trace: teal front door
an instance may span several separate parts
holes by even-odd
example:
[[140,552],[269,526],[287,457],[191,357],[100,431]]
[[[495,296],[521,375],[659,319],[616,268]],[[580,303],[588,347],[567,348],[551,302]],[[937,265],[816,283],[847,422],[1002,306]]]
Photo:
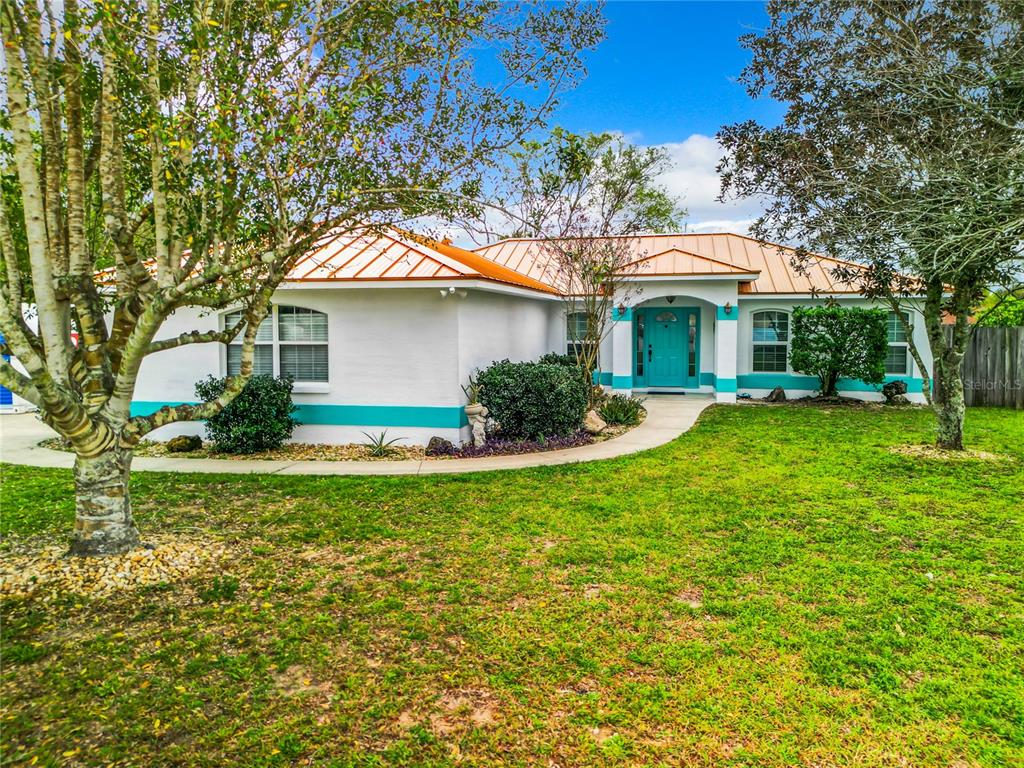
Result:
[[647,387],[698,387],[698,374],[699,334],[698,328],[699,312],[692,308],[652,308],[645,311],[643,322],[643,346],[637,351],[644,355],[644,359],[638,369],[638,375],[642,369]]
[[662,309],[648,313],[648,325],[649,363],[648,382],[649,386],[660,386],[677,387],[685,385],[685,348],[684,339],[685,325],[678,311],[667,309]]

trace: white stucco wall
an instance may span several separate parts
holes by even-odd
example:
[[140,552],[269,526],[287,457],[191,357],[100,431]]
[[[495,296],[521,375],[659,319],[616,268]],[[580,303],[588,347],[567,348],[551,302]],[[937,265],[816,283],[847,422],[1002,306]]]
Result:
[[473,373],[498,360],[524,361],[533,360],[549,352],[564,352],[564,309],[561,301],[529,298],[518,296],[468,291],[464,297],[454,299],[458,312],[459,380],[464,385]]
[[[700,279],[640,281],[639,292],[633,291],[623,303],[630,307],[681,307],[698,306],[701,311],[700,373],[714,375],[715,385],[701,384],[701,391],[716,391],[719,401],[731,401],[734,395],[726,389],[735,381],[736,394],[762,398],[775,384],[768,379],[777,379],[793,398],[815,393],[806,376],[790,370],[776,374],[755,374],[752,370],[752,313],[763,309],[773,309],[791,312],[794,306],[811,306],[825,304],[826,298],[814,299],[804,296],[747,297],[738,293],[736,280]],[[616,382],[624,382],[633,372],[632,321],[613,323],[613,332],[602,347],[602,371],[607,375],[610,367]],[[932,362],[926,332],[919,312],[910,309],[914,340],[930,370]],[[897,378],[906,380],[910,391],[907,396],[914,402],[924,402],[921,386],[921,374],[908,354],[909,368],[905,375],[890,375],[888,379]],[[883,400],[880,390],[858,382],[850,388],[841,388],[841,394],[870,400]],[[882,305],[857,297],[838,299],[845,304],[868,307]],[[719,316],[718,307],[733,306],[732,320]],[[629,390],[621,383],[617,387],[622,391]],[[667,299],[670,295],[676,298],[670,305]]]
[[[513,295],[470,288],[443,295],[439,285],[426,288],[373,289],[305,288],[282,289],[274,295],[274,304],[299,306],[323,312],[328,316],[329,380],[326,384],[296,382],[293,397],[296,405],[319,407],[296,415],[307,422],[295,430],[292,441],[326,443],[367,442],[364,431],[375,435],[385,430],[404,444],[424,444],[434,434],[456,442],[468,438],[468,428],[419,423],[443,418],[449,423],[466,402],[461,388],[472,371],[498,359],[529,360],[561,347],[561,303],[527,294]],[[210,374],[220,377],[226,373],[226,350],[219,344],[199,344],[159,353],[144,361],[135,398],[136,403],[153,408],[162,403],[195,401],[194,382]],[[159,338],[173,337],[185,331],[221,329],[224,313],[202,315],[194,311],[175,313],[165,324]],[[176,434],[203,434],[201,423],[172,424],[153,433],[153,439],[164,440]]]
[[[773,296],[775,297],[740,298],[740,313],[738,323],[737,361],[738,393],[761,398],[770,391],[770,387],[756,387],[748,385],[753,379],[743,379],[752,374],[753,349],[752,334],[753,326],[752,313],[763,310],[778,310],[791,312],[795,306],[820,306],[826,302],[826,298],[814,299],[803,297]],[[909,309],[914,330],[913,335],[914,341],[928,369],[932,368],[932,358],[923,319],[918,311]],[[918,389],[908,393],[908,398],[915,402],[924,403],[925,399],[920,390],[921,374],[908,352],[909,367],[906,375],[895,375],[886,377],[906,380],[911,389]],[[862,389],[854,390],[840,388],[841,395],[876,401],[885,399],[880,392],[861,384]],[[859,298],[838,298],[843,305],[888,308],[880,304]],[[816,394],[814,388],[785,387],[788,397],[801,397]],[[787,361],[787,372],[778,376],[804,376],[792,370]]]

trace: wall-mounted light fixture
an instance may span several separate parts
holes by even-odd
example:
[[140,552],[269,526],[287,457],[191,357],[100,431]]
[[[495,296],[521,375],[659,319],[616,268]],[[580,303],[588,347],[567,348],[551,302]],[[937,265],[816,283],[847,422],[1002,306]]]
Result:
[[727,301],[727,302],[724,307],[725,314],[727,315],[731,315],[733,307],[732,307],[731,303]]
[[673,304],[676,298],[675,296],[670,296],[666,298],[666,299],[669,304]]

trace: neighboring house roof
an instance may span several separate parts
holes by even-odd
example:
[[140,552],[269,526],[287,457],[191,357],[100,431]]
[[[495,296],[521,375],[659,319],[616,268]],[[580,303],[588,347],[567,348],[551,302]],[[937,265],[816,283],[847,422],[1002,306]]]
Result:
[[[635,273],[640,276],[680,276],[691,275],[757,273],[756,278],[741,281],[739,292],[746,295],[775,294],[809,294],[813,292],[824,294],[858,293],[857,285],[835,280],[830,271],[837,264],[844,263],[826,256],[814,256],[808,261],[804,272],[798,271],[791,262],[796,253],[794,249],[772,244],[763,244],[755,239],[730,233],[688,234],[647,235],[627,237],[636,257],[635,263],[643,262],[644,267]],[[505,240],[478,248],[476,252],[501,265],[545,282],[556,282],[557,271],[542,247],[542,240],[521,238]]]
[[342,233],[331,232],[320,238],[309,251],[296,262],[285,278],[286,282],[332,282],[345,281],[364,282],[406,280],[432,280],[479,279],[498,282],[551,294],[558,292],[546,283],[489,260],[473,252],[417,235],[391,230],[380,234],[372,232]]

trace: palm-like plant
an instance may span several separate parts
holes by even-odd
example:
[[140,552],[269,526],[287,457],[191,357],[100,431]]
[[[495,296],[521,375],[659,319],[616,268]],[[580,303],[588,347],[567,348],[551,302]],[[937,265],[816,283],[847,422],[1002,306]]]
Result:
[[385,430],[378,435],[374,435],[364,431],[362,434],[367,437],[369,442],[363,445],[369,450],[370,455],[375,458],[381,458],[389,456],[393,451],[392,446],[404,438],[398,437],[388,440],[387,437],[387,430]]

